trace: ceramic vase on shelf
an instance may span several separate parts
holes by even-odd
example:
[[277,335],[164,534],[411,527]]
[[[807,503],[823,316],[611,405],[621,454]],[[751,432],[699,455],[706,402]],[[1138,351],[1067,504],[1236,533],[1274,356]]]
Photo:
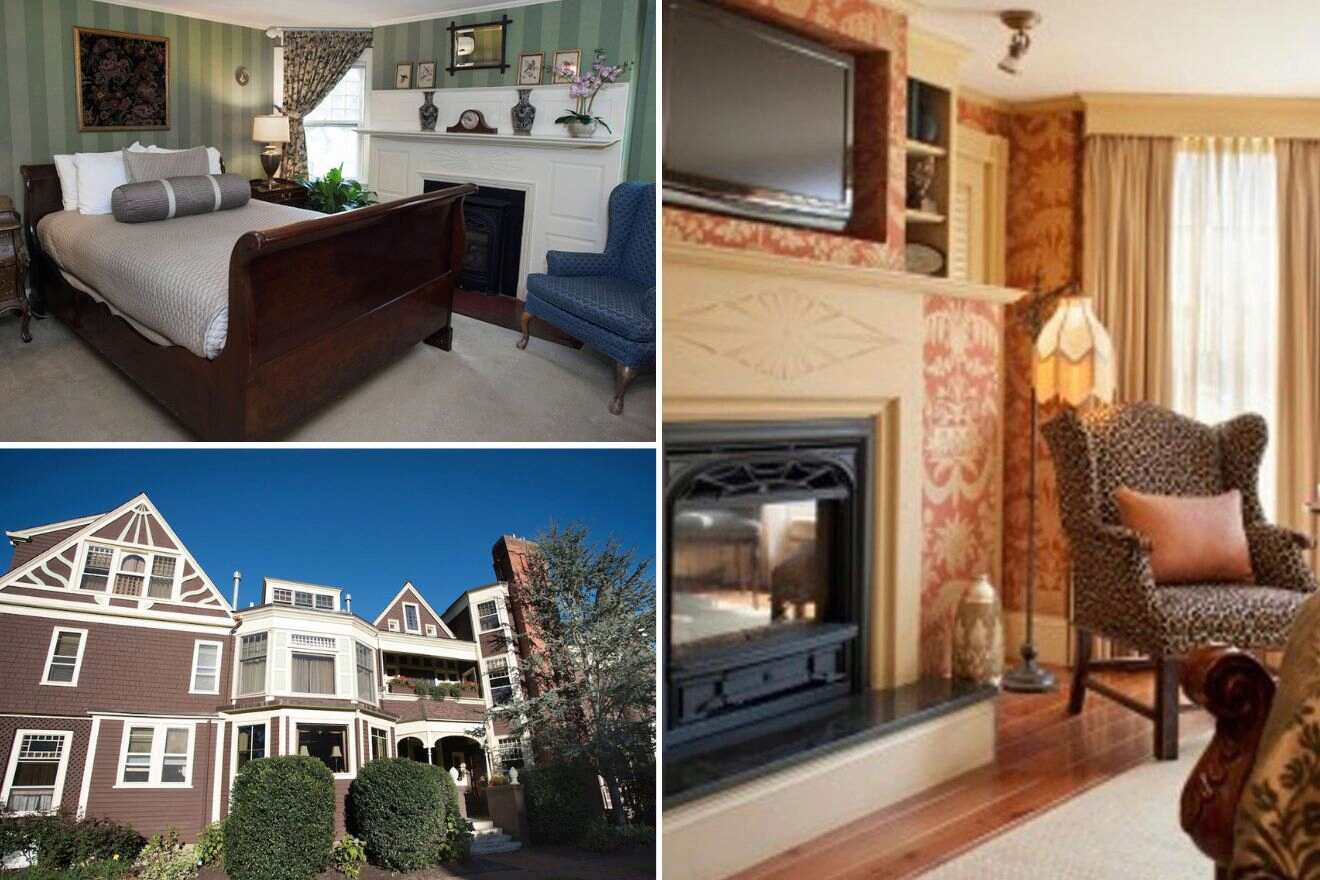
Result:
[[536,108],[530,102],[531,88],[520,88],[516,90],[519,96],[518,102],[511,110],[513,133],[523,135],[530,135],[536,115]]
[[952,675],[955,680],[998,686],[1002,677],[1004,661],[1004,641],[1000,598],[988,575],[983,574],[965,590],[955,612],[952,643]]
[[434,132],[436,127],[439,112],[433,101],[434,91],[423,91],[424,102],[419,108],[419,117],[422,131]]

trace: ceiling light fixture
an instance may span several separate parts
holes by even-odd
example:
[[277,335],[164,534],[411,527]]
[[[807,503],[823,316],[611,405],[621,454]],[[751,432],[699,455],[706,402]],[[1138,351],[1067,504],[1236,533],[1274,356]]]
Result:
[[1041,22],[1040,14],[1030,10],[1007,10],[1000,13],[1000,21],[1013,31],[1007,54],[998,64],[1000,70],[1011,75],[1019,74],[1022,61],[1032,42],[1027,31]]

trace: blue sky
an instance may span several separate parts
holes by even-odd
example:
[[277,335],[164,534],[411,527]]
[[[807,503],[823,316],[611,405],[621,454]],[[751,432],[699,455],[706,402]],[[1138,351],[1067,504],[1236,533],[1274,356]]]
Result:
[[[532,538],[552,522],[583,524],[598,543],[610,535],[654,565],[656,456],[652,450],[10,450],[0,451],[0,530],[13,530],[109,510],[144,491],[228,599],[234,569],[243,571],[240,607],[260,600],[261,579],[267,576],[340,586],[353,595],[354,612],[372,619],[406,580],[412,580],[439,612],[465,589],[494,581],[490,548],[505,532]],[[8,544],[0,545],[0,563],[8,567]]]

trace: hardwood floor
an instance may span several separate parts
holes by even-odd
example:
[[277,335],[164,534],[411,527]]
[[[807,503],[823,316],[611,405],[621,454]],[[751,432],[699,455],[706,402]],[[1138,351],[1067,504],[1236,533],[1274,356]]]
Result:
[[[1090,787],[1152,759],[1153,723],[1094,693],[1088,694],[1082,714],[1067,715],[1067,674],[1059,674],[1066,686],[1049,695],[1001,694],[997,699],[997,749],[994,763],[867,816],[738,874],[736,880],[851,880],[913,877]],[[1145,701],[1153,699],[1154,676],[1149,672],[1104,672],[1092,676]],[[1180,739],[1183,743],[1214,728],[1210,715],[1199,710],[1181,715]]]

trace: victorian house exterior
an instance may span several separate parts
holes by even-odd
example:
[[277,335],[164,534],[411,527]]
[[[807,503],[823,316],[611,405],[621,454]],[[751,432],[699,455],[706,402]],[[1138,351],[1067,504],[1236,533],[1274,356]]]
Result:
[[[107,513],[7,533],[15,552],[0,582],[0,808],[12,812],[63,811],[115,819],[150,835],[172,825],[186,840],[228,812],[228,792],[238,769],[253,758],[296,753],[318,757],[335,773],[341,828],[344,795],[359,766],[379,756],[404,756],[449,767],[465,765],[475,779],[524,760],[525,745],[486,713],[518,688],[521,656],[508,628],[515,615],[504,581],[470,590],[439,615],[412,583],[406,583],[373,621],[352,614],[350,597],[336,587],[265,578],[260,605],[234,609],[144,494]],[[497,573],[510,570],[510,545],[525,553],[527,543],[504,537],[493,548]],[[449,693],[443,698],[420,698],[413,689],[420,680]]]

